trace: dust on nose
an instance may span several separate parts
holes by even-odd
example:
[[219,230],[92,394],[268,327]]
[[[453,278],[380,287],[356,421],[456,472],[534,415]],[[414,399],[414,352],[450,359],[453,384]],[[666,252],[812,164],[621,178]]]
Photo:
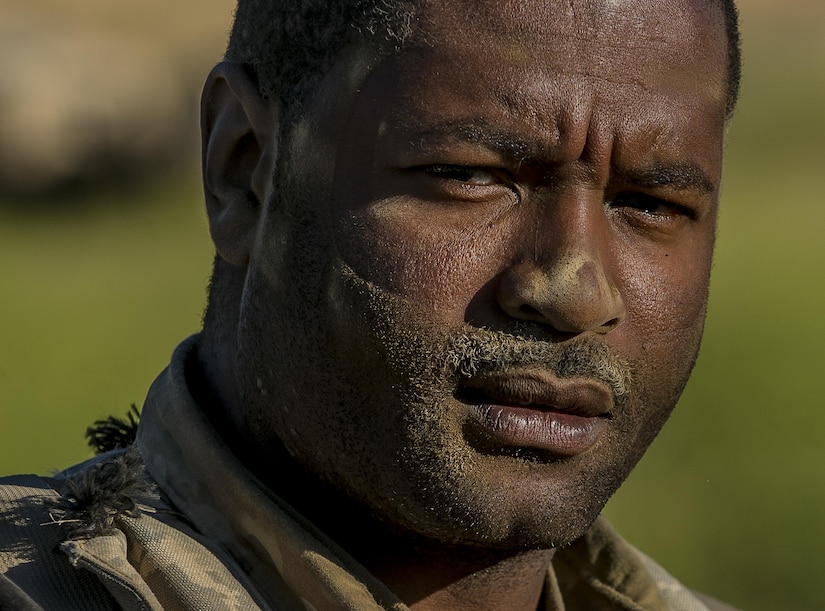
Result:
[[562,305],[567,305],[601,299],[610,294],[606,279],[599,267],[592,259],[586,256],[577,254],[572,254],[566,256],[546,274],[536,279],[545,286],[537,287],[555,303]]

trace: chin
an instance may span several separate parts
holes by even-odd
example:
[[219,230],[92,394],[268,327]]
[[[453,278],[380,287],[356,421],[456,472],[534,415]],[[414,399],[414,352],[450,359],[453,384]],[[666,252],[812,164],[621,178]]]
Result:
[[584,535],[633,466],[626,464],[621,467],[599,468],[582,456],[548,462],[526,457],[480,455],[469,449],[459,461],[456,454],[436,468],[421,468],[427,461],[416,461],[418,468],[401,487],[396,487],[391,498],[381,500],[372,497],[372,510],[383,519],[415,535],[456,545],[506,549],[545,549],[565,546]]

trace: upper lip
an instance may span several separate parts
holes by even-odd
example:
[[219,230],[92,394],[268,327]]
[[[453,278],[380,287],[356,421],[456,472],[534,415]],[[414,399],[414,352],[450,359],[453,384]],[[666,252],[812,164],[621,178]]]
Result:
[[585,417],[609,416],[614,404],[614,396],[608,386],[598,380],[583,377],[561,378],[547,370],[506,371],[482,374],[461,380],[457,395],[461,399],[471,403],[490,403],[510,405],[535,409],[551,409]]

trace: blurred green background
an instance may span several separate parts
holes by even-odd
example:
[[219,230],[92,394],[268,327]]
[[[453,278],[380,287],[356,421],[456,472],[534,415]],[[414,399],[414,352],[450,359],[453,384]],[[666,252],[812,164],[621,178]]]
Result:
[[[607,513],[624,535],[687,583],[747,610],[825,609],[825,590],[819,579],[825,553],[825,406],[819,376],[825,377],[825,207],[821,199],[825,155],[825,2],[744,0],[740,4],[746,64],[742,100],[730,132],[719,240],[705,341],[695,374],[672,420],[634,474],[608,506]],[[212,255],[203,216],[195,146],[188,144],[191,163],[170,174],[92,189],[80,188],[53,201],[5,193],[0,204],[0,473],[49,472],[89,456],[82,433],[95,418],[126,412],[131,402],[140,405],[149,383],[165,365],[176,342],[198,329]],[[106,28],[142,31],[154,46],[179,57],[186,40],[192,41],[183,71],[202,75],[221,54],[232,8],[229,0],[200,1],[196,16],[183,1],[147,4],[100,13],[92,0],[69,5],[95,15]],[[195,129],[197,104],[194,85],[186,101],[190,132]],[[189,16],[184,35],[169,23],[181,24]],[[43,0],[27,0],[26,6],[51,4]],[[0,12],[15,3],[3,0]]]

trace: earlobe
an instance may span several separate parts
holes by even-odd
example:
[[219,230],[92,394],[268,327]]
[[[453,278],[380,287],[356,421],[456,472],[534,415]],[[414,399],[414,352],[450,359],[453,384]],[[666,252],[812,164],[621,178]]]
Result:
[[276,103],[261,97],[255,79],[244,65],[236,62],[221,62],[211,71],[204,87],[201,105],[202,163],[205,197],[211,235],[219,255],[232,265],[243,266],[248,263],[259,223],[263,215],[277,156],[278,111]]

